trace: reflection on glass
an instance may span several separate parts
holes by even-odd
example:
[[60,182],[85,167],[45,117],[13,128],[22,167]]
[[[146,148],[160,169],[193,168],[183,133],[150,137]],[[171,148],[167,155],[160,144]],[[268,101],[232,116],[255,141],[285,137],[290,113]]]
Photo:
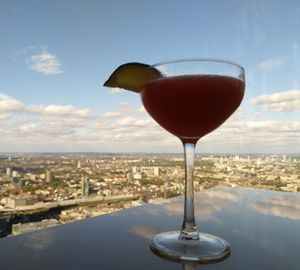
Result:
[[129,231],[135,235],[145,238],[150,240],[153,236],[153,235],[157,234],[157,231],[150,227],[146,226],[133,226]]
[[48,229],[49,230],[43,230],[35,232],[34,234],[30,233],[25,234],[24,237],[26,240],[20,243],[27,249],[31,249],[34,250],[38,252],[48,250],[52,243],[54,238],[53,235],[52,231]]
[[300,198],[289,194],[279,194],[279,195],[267,200],[263,198],[257,202],[253,203],[252,207],[258,212],[263,214],[270,215],[278,217],[285,218],[292,220],[300,220]]
[[[195,194],[195,217],[201,217],[201,221],[211,221],[221,223],[222,221],[215,214],[226,209],[230,209],[233,210],[237,208],[237,203],[241,200],[241,195],[240,190],[236,189],[230,189],[222,188],[218,187],[213,189],[205,190],[199,193]],[[182,213],[182,201],[177,198],[165,201],[162,207],[165,215],[177,215]],[[147,212],[151,215],[150,211]]]

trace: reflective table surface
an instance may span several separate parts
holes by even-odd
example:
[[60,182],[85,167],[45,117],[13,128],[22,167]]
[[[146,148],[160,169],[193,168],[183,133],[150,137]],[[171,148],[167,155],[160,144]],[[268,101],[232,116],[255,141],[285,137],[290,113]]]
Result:
[[300,193],[287,193],[245,189],[215,188],[195,194],[195,201],[197,224],[200,231],[220,236],[231,244],[231,255],[225,260],[215,264],[203,265],[184,265],[161,258],[152,253],[149,247],[149,239],[158,232],[177,230],[181,227],[183,212],[183,198],[179,197],[163,201],[157,204],[151,204],[128,209],[114,213],[54,227],[47,229],[8,238],[0,239],[0,270],[36,269],[79,270],[129,269],[165,269],[260,269],[300,269]]

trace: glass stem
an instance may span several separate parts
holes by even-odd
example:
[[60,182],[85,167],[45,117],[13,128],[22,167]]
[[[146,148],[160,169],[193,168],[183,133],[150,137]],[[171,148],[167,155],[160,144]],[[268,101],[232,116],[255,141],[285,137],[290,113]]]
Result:
[[192,264],[183,263],[182,266],[182,270],[196,270],[196,265]]
[[195,144],[191,143],[183,143],[184,148],[185,164],[185,186],[184,217],[181,232],[179,238],[185,240],[199,240],[199,233],[195,223],[194,206],[194,189],[193,178],[194,164]]

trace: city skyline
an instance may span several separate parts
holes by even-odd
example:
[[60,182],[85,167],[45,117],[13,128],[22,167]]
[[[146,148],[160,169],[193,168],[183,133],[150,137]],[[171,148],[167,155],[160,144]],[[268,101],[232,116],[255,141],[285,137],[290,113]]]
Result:
[[200,140],[197,147],[197,153],[236,153],[299,154],[300,144],[300,28],[300,4],[296,1],[242,1],[232,0],[222,4],[218,1],[192,1],[185,3],[178,1],[131,1],[124,2],[116,1],[76,1],[70,2],[2,1],[0,5],[1,58],[0,69],[1,74],[0,87],[0,152],[158,152],[182,153],[182,147],[178,139],[161,128],[147,115],[137,94],[117,89],[103,88],[102,84],[116,67],[124,63],[136,61],[152,64],[164,60],[189,57],[217,57],[231,60],[241,64],[246,69],[246,92],[243,104],[223,126]]
[[[18,234],[54,225],[63,224],[77,220],[112,212],[146,203],[160,202],[165,199],[182,195],[184,191],[184,179],[185,169],[182,155],[174,154],[163,155],[151,154],[124,154],[120,155],[110,154],[22,154],[0,157],[0,213],[8,222],[0,222],[0,238],[12,234]],[[250,156],[232,155],[196,155],[194,174],[194,191],[203,193],[207,189],[225,187],[235,190],[247,188],[265,190],[292,192],[298,194],[300,190],[300,156],[280,155],[275,156],[255,155]],[[288,219],[298,218],[280,207],[274,212]],[[29,222],[31,212],[34,212],[33,222]],[[17,225],[15,221],[22,222]],[[298,209],[293,208],[297,213]]]

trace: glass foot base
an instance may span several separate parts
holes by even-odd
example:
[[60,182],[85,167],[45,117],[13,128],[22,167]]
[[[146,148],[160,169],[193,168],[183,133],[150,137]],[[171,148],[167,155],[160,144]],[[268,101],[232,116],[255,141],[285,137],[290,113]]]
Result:
[[180,233],[179,231],[171,231],[167,232],[161,233],[153,237],[151,241],[150,246],[153,252],[162,257],[166,258],[170,260],[200,263],[209,263],[221,261],[230,255],[230,245],[224,240],[215,236],[203,233],[199,233],[200,240],[183,240],[179,239]]

